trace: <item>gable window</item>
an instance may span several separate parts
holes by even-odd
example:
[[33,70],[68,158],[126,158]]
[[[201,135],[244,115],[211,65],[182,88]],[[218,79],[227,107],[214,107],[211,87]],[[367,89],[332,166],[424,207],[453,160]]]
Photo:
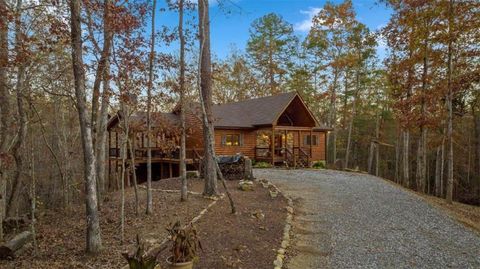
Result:
[[242,143],[241,139],[241,135],[239,134],[227,134],[222,137],[222,145],[227,146],[240,146]]
[[316,146],[318,145],[318,136],[316,135],[311,135],[313,136],[308,135],[304,135],[304,145],[307,146],[311,146],[309,145]]

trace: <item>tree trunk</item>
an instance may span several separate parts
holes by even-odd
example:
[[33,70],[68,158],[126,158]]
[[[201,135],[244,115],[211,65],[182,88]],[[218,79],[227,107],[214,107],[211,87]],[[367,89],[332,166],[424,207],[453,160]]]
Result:
[[426,174],[427,168],[427,129],[425,125],[427,120],[426,117],[426,110],[425,97],[428,85],[427,79],[428,75],[428,36],[429,34],[428,29],[428,25],[426,20],[424,20],[425,32],[424,52],[423,59],[422,85],[421,100],[421,112],[420,135],[418,147],[418,155],[417,172],[418,170],[417,179],[417,190],[423,193],[427,192],[426,191],[426,184],[427,178]]
[[373,174],[373,159],[375,144],[374,142],[370,142],[370,145],[368,159],[368,172],[369,174]]
[[[331,92],[330,100],[329,115],[329,127],[332,128],[331,135],[331,141],[327,141],[327,144],[331,143],[332,145],[332,164],[334,164],[335,166],[337,152],[336,147],[336,128],[335,130],[336,122],[336,89],[338,81],[338,71],[336,68],[334,71],[334,78],[332,87]],[[330,134],[327,139],[330,140]]]
[[95,161],[92,140],[92,136],[90,123],[88,118],[86,102],[85,77],[83,58],[83,51],[81,31],[81,22],[80,18],[81,10],[81,2],[78,0],[70,0],[71,22],[71,33],[72,57],[74,80],[75,87],[76,105],[78,112],[82,141],[82,145],[84,157],[84,173],[85,183],[86,205],[87,231],[86,250],[91,253],[97,253],[102,249],[102,244],[97,203]]
[[[375,176],[379,176],[379,153],[380,155],[379,150],[380,146],[378,143],[375,148]],[[379,141],[380,131],[379,133],[380,123],[380,114],[379,116],[377,112],[376,121],[375,136],[377,141]]]
[[224,178],[220,168],[217,161],[216,163],[215,161],[215,168],[219,178],[220,178],[223,185],[224,189],[225,190],[230,203],[231,209],[231,213],[234,214],[236,213],[236,209],[235,204],[231,195],[227,187],[226,182]]
[[447,164],[447,176],[446,199],[448,203],[452,203],[453,199],[453,189],[454,185],[453,172],[453,136],[452,138],[453,130],[453,122],[452,101],[453,97],[452,80],[453,66],[452,68],[453,46],[453,29],[452,31],[454,20],[453,10],[454,6],[454,0],[450,0],[448,11],[448,32],[449,36],[448,43],[447,76],[447,86],[448,90],[447,97],[447,108],[448,112],[447,125],[447,139],[448,143]]
[[410,134],[408,130],[405,130],[404,133],[403,152],[403,185],[408,188],[409,186],[410,188],[409,171],[409,138]]
[[135,199],[135,213],[138,217],[139,211],[139,207],[138,190],[138,186],[136,172],[135,154],[134,141],[133,144],[131,140],[128,136],[127,141],[128,145],[128,150],[130,154],[130,162],[133,180]]
[[441,195],[441,173],[443,173],[442,169],[441,171],[442,165],[441,166],[442,159],[441,161],[442,147],[440,146],[438,146],[436,152],[436,156],[435,175],[435,195],[438,197],[442,196]]
[[10,241],[9,241],[2,245],[0,245],[0,257],[1,259],[12,258],[15,256],[15,252],[19,250],[21,248],[26,244],[32,240],[32,233],[29,231],[25,231],[13,237]]
[[35,166],[35,162],[34,145],[35,139],[34,135],[31,135],[31,141],[30,145],[31,147],[30,172],[31,183],[30,188],[30,211],[31,217],[30,230],[32,235],[33,243],[33,254],[36,255],[38,249],[37,245],[36,236],[36,201],[37,203],[36,196],[36,183]]
[[351,138],[353,126],[353,123],[355,115],[355,109],[356,97],[355,95],[354,100],[352,106],[352,113],[348,128],[347,141],[345,159],[345,168],[348,168],[350,151]]
[[110,97],[110,58],[113,35],[110,24],[110,10],[111,0],[105,0],[103,23],[104,31],[104,43],[101,58],[97,70],[97,72],[94,84],[94,97],[96,92],[99,93],[100,81],[103,81],[103,91],[102,95],[100,113],[96,117],[97,110],[94,106],[98,104],[98,96],[96,100],[92,100],[92,120],[96,120],[96,123],[92,123],[94,130],[92,130],[94,136],[96,135],[96,139],[97,143],[94,143],[96,156],[97,188],[98,202],[100,208],[102,201],[102,196],[105,190],[106,157],[107,126],[109,101]]
[[399,135],[397,132],[397,135],[395,147],[395,172],[394,179],[395,177],[395,182],[398,183],[400,182],[401,174],[401,142],[403,135],[403,131],[400,131]]
[[[10,111],[9,92],[7,82],[8,56],[8,19],[6,15],[8,10],[5,0],[0,0],[0,26],[0,223],[2,223],[5,216],[6,206],[6,187],[7,177],[6,172],[7,166],[4,159],[7,153],[7,144],[8,131],[10,128]],[[3,225],[0,225],[0,243],[3,239]]]
[[15,143],[12,148],[12,153],[16,164],[16,168],[12,182],[10,198],[9,197],[6,209],[6,216],[8,217],[18,210],[18,198],[20,189],[19,188],[23,171],[25,170],[23,160],[23,155],[20,151],[25,141],[27,133],[27,115],[25,110],[24,103],[26,96],[25,92],[27,87],[25,79],[26,71],[26,60],[21,48],[23,45],[22,21],[21,13],[22,5],[22,0],[18,0],[16,8],[17,14],[15,21],[15,44],[16,60],[18,68],[16,79],[16,96],[18,116],[18,130]]
[[474,159],[474,166],[473,164],[474,170],[473,174],[477,181],[477,187],[476,192],[478,197],[480,197],[480,116],[477,111],[477,108],[476,107],[472,113],[474,117],[473,117],[475,129],[474,135],[475,133],[474,142],[475,140]]
[[[102,81],[105,77],[105,68],[108,68],[109,62],[110,53],[112,41],[112,34],[110,24],[109,14],[110,8],[110,0],[105,0],[104,3],[103,28],[104,32],[104,39],[103,46],[99,62],[96,71],[94,83],[92,93],[92,112],[91,116],[92,134],[94,148],[97,149],[96,144],[96,139],[100,136],[97,132],[99,128],[98,120],[101,119],[98,114],[100,93],[100,88]],[[97,159],[98,161],[98,154]]]
[[181,189],[181,201],[186,201],[188,197],[186,170],[186,129],[185,115],[186,111],[185,102],[185,40],[183,30],[183,16],[184,6],[183,8],[184,0],[179,0],[179,27],[178,27],[180,43],[180,76],[179,80],[180,102],[180,120],[181,124],[180,129],[181,133],[180,142],[180,161],[179,165],[180,171],[180,176],[182,184]]
[[352,110],[351,117],[348,128],[347,143],[346,147],[345,162],[345,168],[348,168],[350,151],[351,137],[356,110],[356,106],[357,98],[360,88],[360,70],[356,70],[356,87],[354,97],[352,104]]
[[[0,21],[0,153],[6,153],[7,146],[8,142],[7,141],[8,131],[10,127],[11,112],[10,111],[10,96],[8,88],[7,80],[8,60],[8,19],[6,15],[8,11],[6,0],[0,0]],[[0,171],[4,171],[4,169],[0,169]],[[0,157],[0,161],[2,160]]]
[[151,113],[152,99],[153,77],[154,57],[155,49],[154,51],[155,43],[155,23],[156,5],[157,1],[153,0],[152,14],[151,27],[151,33],[149,63],[149,76],[147,92],[147,199],[146,214],[148,215],[153,212],[153,203],[151,187],[152,179],[152,167],[151,140],[152,135],[151,132]]
[[[125,234],[125,181],[126,167],[127,149],[128,126],[125,122],[128,121],[124,119],[124,131],[122,138],[121,147],[122,160],[121,161],[121,216],[121,244],[125,243],[124,242]],[[123,110],[124,112],[124,118],[129,117],[125,114],[127,114],[125,110]]]
[[204,151],[204,170],[205,182],[203,194],[207,196],[212,196],[217,195],[217,175],[216,171],[214,145],[213,115],[212,114],[212,76],[211,65],[210,42],[210,33],[209,10],[208,0],[200,0],[198,9],[199,15],[200,56],[199,59],[200,85],[199,87],[203,118]]

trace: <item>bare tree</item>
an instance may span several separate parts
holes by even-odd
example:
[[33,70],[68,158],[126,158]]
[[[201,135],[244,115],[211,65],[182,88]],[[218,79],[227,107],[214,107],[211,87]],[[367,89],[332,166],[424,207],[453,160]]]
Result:
[[83,59],[83,54],[81,20],[81,4],[80,0],[70,0],[70,7],[71,16],[70,20],[71,32],[72,59],[75,89],[76,105],[78,111],[84,158],[84,174],[85,184],[86,206],[87,230],[86,251],[92,253],[97,253],[102,249],[102,244],[98,210],[96,186],[96,176],[95,161],[92,138],[91,127],[88,117],[86,102],[85,73]]
[[[113,33],[111,27],[110,14],[111,4],[112,4],[110,0],[105,0],[104,5],[103,28],[104,26],[104,39],[103,48],[100,61],[97,68],[97,72],[94,84],[94,98],[92,101],[92,114],[93,138],[98,142],[94,143],[96,158],[97,188],[99,205],[100,206],[102,201],[101,197],[103,194],[105,187],[106,148],[107,134],[108,111],[110,92],[110,57],[113,37]],[[103,91],[102,95],[100,112],[98,115],[98,96],[96,97],[99,93],[100,84],[103,80]]]
[[11,193],[6,206],[6,216],[12,216],[12,213],[17,209],[17,202],[19,194],[19,188],[22,174],[24,169],[23,157],[20,151],[25,141],[28,127],[27,124],[27,115],[25,109],[26,81],[26,61],[22,46],[23,40],[21,11],[22,7],[22,0],[17,0],[16,11],[17,15],[15,21],[15,50],[16,56],[15,61],[18,66],[18,69],[16,77],[16,98],[18,118],[18,130],[16,136],[15,142],[12,148],[12,152],[16,166],[11,188]]
[[235,214],[236,210],[234,202],[228,189],[224,178],[215,157],[214,142],[214,134],[212,110],[212,93],[211,89],[212,83],[212,78],[210,52],[210,36],[209,25],[208,4],[208,0],[199,0],[199,16],[200,50],[199,64],[200,80],[200,97],[202,110],[204,142],[204,168],[205,184],[203,194],[207,196],[213,196],[217,195],[217,175],[219,176],[229,199],[232,214]]
[[403,130],[403,154],[402,158],[403,162],[403,185],[407,187],[409,187],[410,183],[409,174],[409,148],[410,142],[409,144],[410,133],[408,129]]
[[152,180],[151,147],[151,116],[153,77],[154,48],[155,42],[155,21],[156,5],[157,1],[153,0],[152,14],[151,29],[151,33],[149,63],[149,77],[147,91],[147,199],[146,214],[151,214],[153,210],[153,205],[151,185]]
[[183,0],[179,0],[178,8],[179,10],[179,26],[178,26],[180,45],[180,67],[179,82],[180,104],[180,120],[181,124],[180,128],[181,133],[180,142],[180,176],[182,184],[181,191],[181,200],[183,201],[187,200],[188,192],[187,187],[186,164],[185,160],[186,158],[186,142],[185,103],[185,39],[183,29],[183,22],[184,2]]
[[30,172],[31,183],[30,188],[30,203],[31,209],[30,207],[31,218],[30,229],[32,234],[34,251],[34,255],[35,255],[37,251],[36,228],[35,229],[36,221],[36,202],[37,204],[36,195],[36,186],[35,163],[35,156],[34,151],[35,137],[32,133],[31,138],[31,140],[30,145],[31,147]]
[[453,49],[453,38],[454,16],[453,12],[454,4],[454,0],[450,0],[449,4],[448,13],[448,38],[447,71],[447,86],[448,90],[447,97],[447,108],[448,112],[447,123],[447,144],[448,148],[447,157],[447,178],[446,195],[446,199],[448,203],[452,203],[453,197],[453,140],[452,136],[453,130],[453,119],[452,106],[453,92],[452,77],[453,69],[452,65]]
[[[8,54],[8,17],[7,19],[8,10],[7,5],[5,0],[0,0],[0,223],[3,223],[6,209],[6,166],[5,161],[8,145],[7,141],[10,118],[10,109],[9,94],[7,82]],[[0,225],[0,241],[3,241],[3,225]]]
[[135,153],[134,142],[131,141],[130,137],[127,137],[127,143],[128,149],[130,156],[130,165],[134,187],[135,201],[135,213],[138,217],[139,211],[139,206],[138,191],[138,187],[136,171],[135,156],[134,151]]
[[212,107],[212,73],[211,64],[210,41],[210,33],[209,10],[208,0],[200,0],[198,4],[199,20],[200,55],[199,60],[200,84],[200,97],[202,109],[202,114],[204,145],[204,154],[203,161],[205,182],[203,194],[209,196],[217,195],[217,176],[214,155],[214,138]]

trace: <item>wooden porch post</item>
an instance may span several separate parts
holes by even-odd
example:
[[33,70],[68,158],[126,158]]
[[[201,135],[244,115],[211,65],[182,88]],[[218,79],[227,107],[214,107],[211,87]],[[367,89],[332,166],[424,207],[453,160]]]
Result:
[[169,162],[169,178],[172,178],[173,177],[172,164],[173,163]]
[[115,160],[116,158],[115,165],[115,172],[118,173],[118,158],[119,154],[118,139],[118,132],[115,132]]
[[159,164],[160,166],[160,179],[163,179],[163,165],[164,167],[163,163],[164,164],[161,160]]
[[107,182],[110,182],[111,174],[111,161],[110,157],[111,141],[111,131],[108,131],[108,177]]
[[[298,142],[297,148],[298,146],[297,150],[299,156],[300,153],[301,143],[301,133],[299,129],[297,132],[297,144]],[[296,156],[295,158],[295,168],[296,166]],[[295,154],[294,155],[295,157]]]
[[[310,158],[312,158],[312,154],[313,150],[312,152],[313,138],[313,132],[311,128],[310,131]],[[317,142],[318,144],[318,141]]]
[[283,145],[284,149],[284,161],[287,161],[287,156],[288,140],[287,142],[288,133],[286,129],[285,129],[284,133],[285,137],[285,145]]
[[275,163],[274,161],[275,155],[275,127],[273,124],[272,128],[271,145],[272,165],[276,164]]

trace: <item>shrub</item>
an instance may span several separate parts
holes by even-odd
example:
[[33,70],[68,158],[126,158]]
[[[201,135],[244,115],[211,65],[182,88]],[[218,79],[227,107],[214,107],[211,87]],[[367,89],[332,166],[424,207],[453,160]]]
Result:
[[325,161],[317,161],[313,163],[312,168],[317,169],[324,169],[326,168]]
[[202,248],[198,238],[197,232],[191,224],[184,228],[182,228],[180,223],[178,220],[172,227],[167,229],[172,243],[171,254],[173,255],[169,258],[173,264],[185,262],[194,261],[198,258],[198,250]]
[[256,162],[254,166],[252,167],[257,168],[270,168],[273,166],[269,163],[265,162]]

